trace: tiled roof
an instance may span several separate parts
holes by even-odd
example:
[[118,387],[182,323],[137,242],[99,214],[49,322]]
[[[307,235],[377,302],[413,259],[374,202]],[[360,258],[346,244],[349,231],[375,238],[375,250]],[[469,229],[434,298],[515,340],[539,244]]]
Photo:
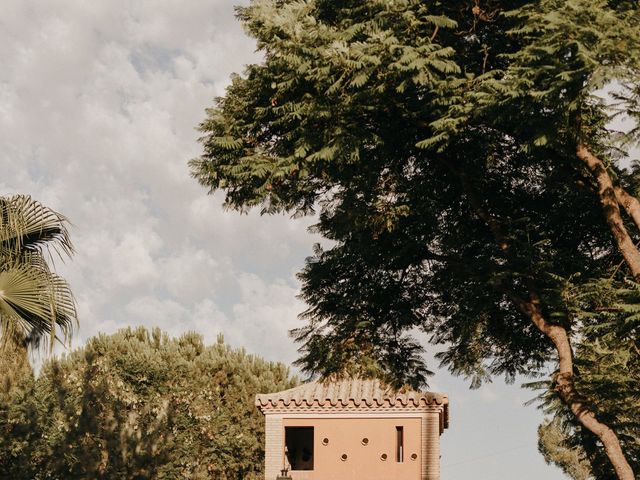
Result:
[[291,389],[271,394],[256,394],[256,405],[260,407],[295,406],[305,405],[310,406],[364,405],[369,407],[376,406],[398,406],[443,405],[448,405],[448,397],[444,394],[411,390],[396,391],[377,380],[352,378],[328,382],[315,382],[307,383]]

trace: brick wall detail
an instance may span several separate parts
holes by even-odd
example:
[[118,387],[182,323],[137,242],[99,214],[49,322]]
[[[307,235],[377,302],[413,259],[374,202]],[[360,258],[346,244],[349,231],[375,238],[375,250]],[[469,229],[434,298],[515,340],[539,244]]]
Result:
[[265,480],[275,480],[283,467],[283,454],[284,450],[283,439],[283,423],[282,416],[278,415],[265,415]]
[[427,413],[422,419],[422,457],[423,461],[422,470],[422,476],[423,480],[440,480],[440,415],[437,413]]

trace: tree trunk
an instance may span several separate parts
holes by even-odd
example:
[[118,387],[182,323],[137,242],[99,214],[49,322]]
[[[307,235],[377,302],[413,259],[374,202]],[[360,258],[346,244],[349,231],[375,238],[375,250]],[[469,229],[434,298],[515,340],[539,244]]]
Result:
[[623,207],[627,213],[632,219],[638,229],[640,230],[640,201],[635,197],[628,193],[626,190],[619,186],[615,186],[614,191],[619,205]]
[[[571,411],[579,423],[594,434],[604,445],[606,454],[613,466],[619,480],[635,480],[634,473],[626,458],[614,431],[596,418],[595,412],[591,411],[578,394],[573,381],[573,354],[568,334],[564,327],[548,323],[542,314],[539,298],[533,285],[528,286],[530,299],[526,301],[507,291],[507,294],[521,311],[529,317],[538,330],[550,339],[558,353],[559,370],[555,378],[557,392],[563,402]],[[589,169],[601,177],[598,181],[600,197],[603,204],[609,225],[616,227],[621,239],[626,247],[630,246],[629,253],[631,258],[637,261],[638,271],[640,276],[640,254],[630,238],[623,223],[611,180],[601,161]],[[472,207],[480,219],[486,223],[502,251],[507,253],[511,246],[500,222],[483,207],[469,178],[463,173],[449,166],[459,179]],[[593,164],[591,157],[596,157],[591,156],[587,159]]]
[[[621,215],[618,198],[611,178],[602,160],[592,154],[584,144],[579,144],[576,150],[577,156],[589,169],[597,183],[598,187],[598,193],[605,217],[617,245],[624,259],[636,281],[640,281],[640,252],[633,242],[625,226]],[[637,219],[632,215],[634,221]]]
[[615,432],[596,418],[595,413],[586,406],[575,388],[573,380],[573,362],[571,345],[565,328],[547,322],[543,316],[540,307],[540,301],[536,293],[530,289],[530,299],[526,301],[513,297],[514,301],[518,306],[532,321],[538,329],[552,341],[558,353],[559,363],[559,370],[555,377],[556,385],[556,390],[564,403],[568,406],[580,424],[597,436],[604,446],[605,451],[613,466],[617,476],[621,480],[635,480],[634,473],[625,456]]

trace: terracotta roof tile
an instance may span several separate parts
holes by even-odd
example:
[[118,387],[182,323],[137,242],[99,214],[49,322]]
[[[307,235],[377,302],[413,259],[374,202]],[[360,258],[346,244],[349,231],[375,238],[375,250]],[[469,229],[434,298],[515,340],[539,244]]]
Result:
[[346,406],[350,404],[371,406],[398,405],[406,406],[410,404],[414,406],[435,404],[440,405],[448,405],[448,398],[444,394],[411,390],[396,391],[377,380],[361,379],[354,378],[328,382],[315,382],[307,383],[291,389],[270,394],[262,394],[256,395],[256,405],[261,407],[276,406],[280,405],[287,406],[317,405],[321,406],[328,405],[335,406],[339,404]]

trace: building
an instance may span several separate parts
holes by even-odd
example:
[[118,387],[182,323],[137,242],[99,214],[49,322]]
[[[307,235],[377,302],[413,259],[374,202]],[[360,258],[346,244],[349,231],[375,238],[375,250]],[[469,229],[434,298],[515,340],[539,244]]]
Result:
[[440,480],[440,436],[449,423],[448,397],[444,394],[408,390],[396,392],[375,380],[347,379],[334,382],[312,382],[282,392],[256,395],[256,404],[265,416],[265,480],[276,480],[279,476],[296,480]]

